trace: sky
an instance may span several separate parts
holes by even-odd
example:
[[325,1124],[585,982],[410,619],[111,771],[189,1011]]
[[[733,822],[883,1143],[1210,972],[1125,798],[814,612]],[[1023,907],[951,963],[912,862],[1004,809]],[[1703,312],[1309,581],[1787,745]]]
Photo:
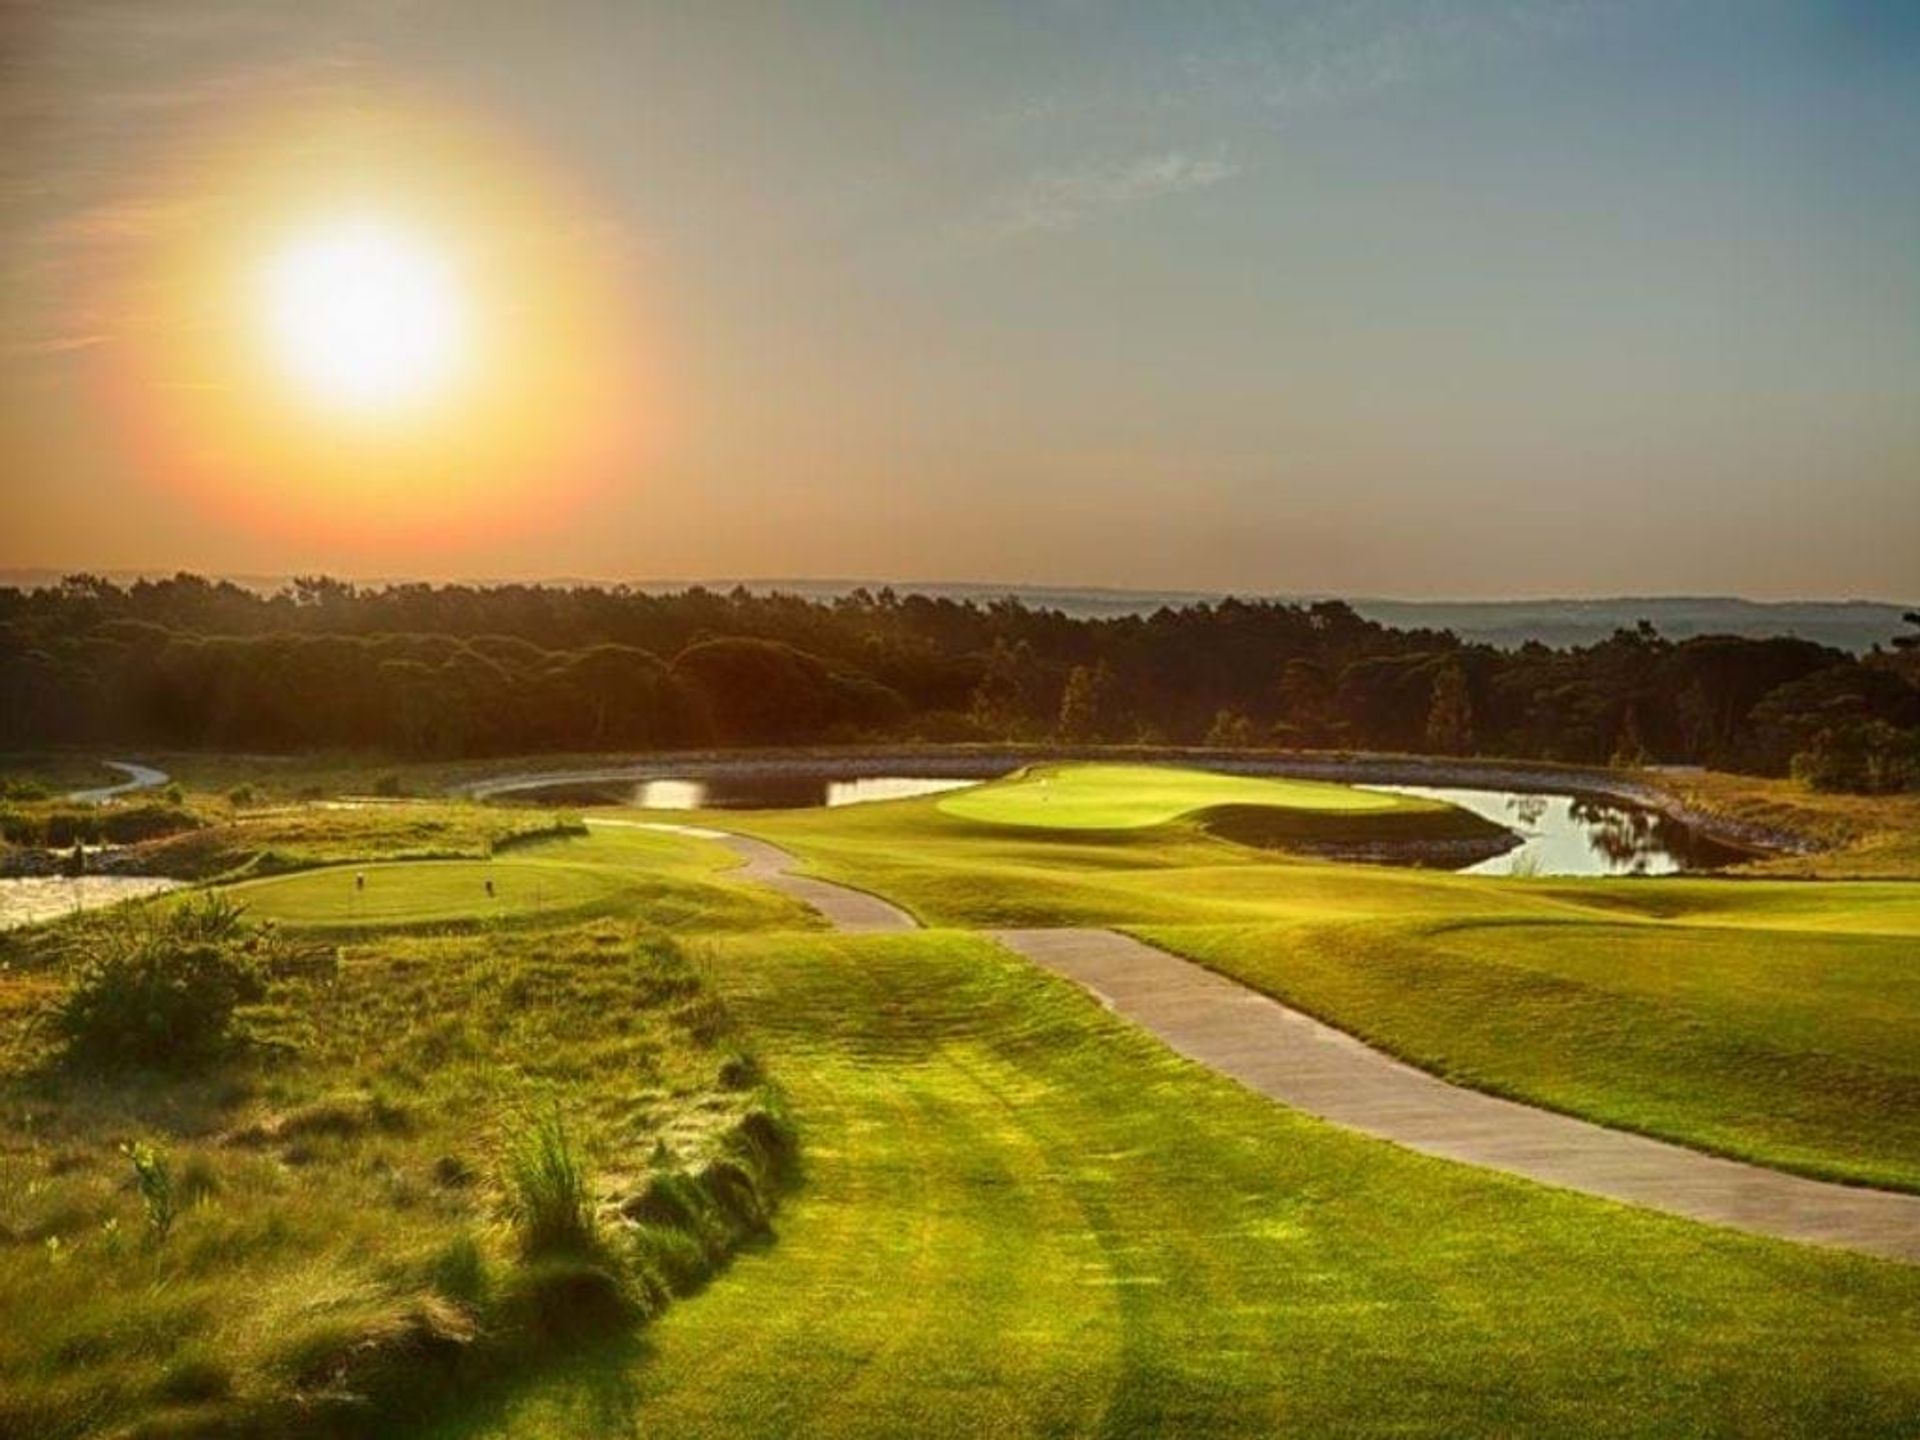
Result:
[[[757,4],[486,0],[0,0],[0,567],[496,578],[840,577],[1431,597],[1730,593],[1762,598],[1920,595],[1920,5],[1907,0],[1239,0]],[[341,255],[366,252],[384,289],[331,289]]]

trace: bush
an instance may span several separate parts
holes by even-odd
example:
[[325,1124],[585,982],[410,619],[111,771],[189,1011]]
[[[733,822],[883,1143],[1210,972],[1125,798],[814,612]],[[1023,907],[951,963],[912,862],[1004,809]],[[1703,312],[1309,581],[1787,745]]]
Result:
[[1817,791],[1868,794],[1896,793],[1920,783],[1920,731],[1902,731],[1880,720],[1854,720],[1820,731],[1810,747],[1792,758],[1792,774]]
[[502,1180],[506,1192],[508,1213],[517,1230],[523,1252],[530,1256],[561,1253],[584,1254],[598,1250],[598,1238],[588,1174],[557,1111],[549,1111],[509,1141],[504,1157]]
[[84,931],[77,942],[87,949],[68,990],[51,1011],[51,1024],[70,1060],[114,1067],[187,1068],[216,1054],[230,1039],[235,1009],[265,993],[259,964],[244,940],[240,907],[215,894],[164,911],[144,911],[118,925]]
[[226,795],[227,800],[236,808],[248,807],[256,804],[259,797],[255,787],[249,783],[241,783],[231,788]]
[[114,805],[105,807],[64,805],[23,809],[8,807],[0,809],[0,837],[13,844],[65,849],[77,843],[133,844],[198,828],[201,822],[184,808],[158,802]]

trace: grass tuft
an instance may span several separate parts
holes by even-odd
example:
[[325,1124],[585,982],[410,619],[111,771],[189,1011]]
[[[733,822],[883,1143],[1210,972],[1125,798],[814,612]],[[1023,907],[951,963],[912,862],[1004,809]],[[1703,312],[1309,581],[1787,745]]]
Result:
[[502,1182],[506,1193],[508,1214],[514,1224],[523,1254],[530,1256],[558,1254],[588,1255],[600,1249],[588,1171],[557,1109],[549,1109],[532,1120],[508,1140],[502,1159]]

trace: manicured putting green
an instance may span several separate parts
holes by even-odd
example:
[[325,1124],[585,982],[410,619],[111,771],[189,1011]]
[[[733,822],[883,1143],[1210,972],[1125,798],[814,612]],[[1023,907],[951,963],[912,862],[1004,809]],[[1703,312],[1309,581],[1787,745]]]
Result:
[[251,918],[307,930],[421,928],[492,921],[524,922],[604,915],[628,916],[662,928],[719,930],[808,928],[820,922],[805,906],[762,887],[737,883],[725,874],[738,863],[726,848],[708,841],[621,828],[596,829],[592,835],[534,845],[494,859],[449,859],[337,865],[236,884],[224,892],[245,905]]
[[484,918],[591,912],[614,908],[637,887],[614,868],[507,860],[443,860],[330,867],[236,885],[227,893],[247,906],[250,917],[303,928],[420,925]]
[[1227,805],[1252,805],[1322,813],[1361,814],[1428,810],[1430,803],[1328,783],[1231,775],[1167,766],[1089,764],[1037,767],[996,783],[956,792],[938,801],[940,811],[959,818],[993,824],[1058,829],[1134,829],[1163,824],[1193,812]]

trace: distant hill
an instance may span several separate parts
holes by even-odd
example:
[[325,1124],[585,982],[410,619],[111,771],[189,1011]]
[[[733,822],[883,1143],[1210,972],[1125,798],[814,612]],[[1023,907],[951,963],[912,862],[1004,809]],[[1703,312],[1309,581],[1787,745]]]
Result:
[[[1861,653],[1903,631],[1902,613],[1915,604],[1857,600],[1754,601],[1735,597],[1640,597],[1481,601],[1414,600],[1273,593],[1255,598],[1301,601],[1343,597],[1362,616],[1398,628],[1449,629],[1467,640],[1513,649],[1534,639],[1554,647],[1592,643],[1646,618],[1671,639],[1704,634],[1731,634],[1752,637],[1791,635]],[[1151,613],[1155,608],[1223,599],[1222,591],[1148,591],[1087,587],[1014,586],[974,583],[925,584],[897,581],[895,590],[985,601],[1006,596],[1080,617]],[[780,590],[816,598],[843,594],[861,585],[877,590],[883,582],[792,580],[705,581],[716,590],[743,582],[751,591]],[[636,587],[661,590],[685,588],[677,583]]]
[[[1862,653],[1903,630],[1902,613],[1920,603],[1858,600],[1753,601],[1736,597],[1646,597],[1464,601],[1343,597],[1364,617],[1398,628],[1449,629],[1467,640],[1513,649],[1533,639],[1554,647],[1592,643],[1645,618],[1670,639],[1702,634],[1731,634],[1752,637],[1791,635]],[[678,591],[696,583],[721,591],[742,585],[756,593],[777,590],[813,598],[830,598],[863,586],[985,602],[1005,596],[1081,618],[1151,613],[1155,608],[1221,600],[1225,592],[1135,590],[1116,588],[832,579],[711,579],[702,581],[632,581],[630,588],[655,592]],[[35,588],[58,582],[61,571],[0,569],[0,586]],[[231,575],[235,583],[266,592],[284,583],[284,576]],[[606,585],[611,581],[555,576],[539,583],[563,586]],[[1248,598],[1304,602],[1336,596],[1276,593]],[[170,572],[105,572],[118,584]]]

